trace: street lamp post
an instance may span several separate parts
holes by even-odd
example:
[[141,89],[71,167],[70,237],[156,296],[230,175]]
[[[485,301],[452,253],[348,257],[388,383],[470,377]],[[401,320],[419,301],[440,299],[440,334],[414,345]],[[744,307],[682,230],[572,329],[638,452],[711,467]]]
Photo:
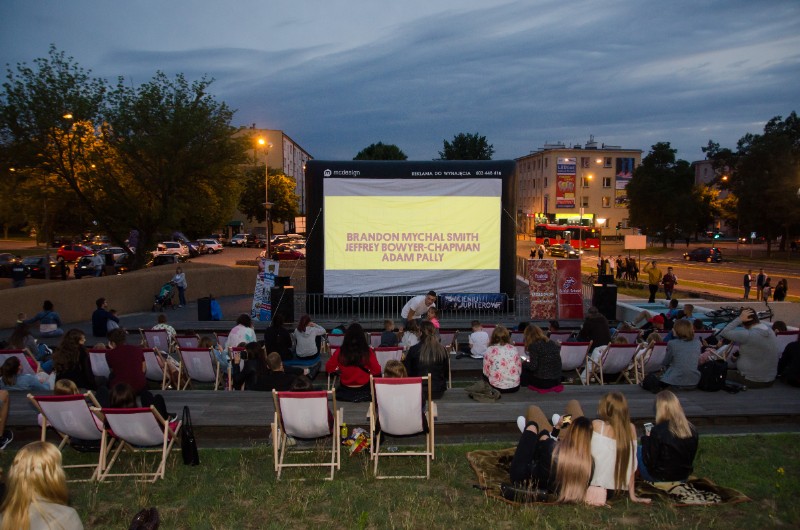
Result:
[[599,234],[598,258],[602,255],[602,228],[606,221],[606,219],[604,218],[597,218],[596,221],[600,228],[599,230]]
[[257,141],[259,145],[266,148],[265,167],[265,203],[266,235],[266,250],[265,255],[269,258],[271,258],[270,248],[271,228],[271,212],[269,200],[269,173],[268,162],[269,152],[273,144],[267,142],[265,138],[259,137]]
[[583,201],[583,197],[584,181],[591,181],[594,175],[590,174],[585,177],[583,175],[583,168],[581,168],[581,174],[580,191],[579,200],[580,200],[579,209],[579,257],[583,250],[582,243],[582,220],[584,212]]

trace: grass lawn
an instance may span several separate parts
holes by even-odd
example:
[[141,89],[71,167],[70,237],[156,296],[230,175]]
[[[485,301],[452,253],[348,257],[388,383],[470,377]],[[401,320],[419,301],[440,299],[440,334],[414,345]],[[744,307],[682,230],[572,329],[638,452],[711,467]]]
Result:
[[[479,529],[530,528],[595,528],[642,527],[666,529],[701,528],[767,528],[800,526],[800,504],[796,501],[800,485],[800,434],[702,437],[695,467],[696,474],[744,492],[753,502],[711,507],[676,508],[657,501],[651,506],[636,505],[624,500],[604,509],[572,505],[515,507],[487,498],[472,486],[477,482],[464,454],[470,450],[505,447],[494,444],[438,446],[430,480],[374,480],[366,453],[350,457],[343,453],[342,467],[333,482],[319,480],[323,471],[289,470],[284,477],[308,477],[309,481],[275,480],[271,447],[262,445],[247,449],[201,449],[201,466],[183,466],[178,449],[169,459],[166,479],[155,484],[137,483],[129,479],[103,483],[70,483],[71,502],[79,512],[86,528],[126,528],[135,513],[143,507],[156,506],[160,510],[163,529],[320,528],[471,528]],[[66,449],[66,464],[90,457]],[[4,451],[0,457],[3,467],[8,468],[13,454]]]

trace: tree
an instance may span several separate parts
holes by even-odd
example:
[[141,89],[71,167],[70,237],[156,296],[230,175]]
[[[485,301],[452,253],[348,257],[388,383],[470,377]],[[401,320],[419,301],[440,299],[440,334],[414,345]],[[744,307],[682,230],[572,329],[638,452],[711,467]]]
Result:
[[443,141],[443,151],[438,152],[441,160],[491,160],[494,152],[493,145],[489,144],[485,136],[480,136],[477,132],[474,134],[466,133],[460,133],[454,137],[453,142]]
[[393,144],[384,144],[381,142],[374,143],[363,149],[352,159],[355,160],[405,160],[408,158],[403,151],[397,146]]
[[[273,222],[292,221],[299,213],[299,198],[295,192],[296,186],[296,180],[285,175],[282,170],[275,168],[269,168],[269,200],[272,204],[271,211],[271,218]],[[248,220],[260,223],[266,221],[266,213],[264,202],[266,197],[265,192],[264,166],[252,166],[244,170],[244,187],[239,200],[238,209],[247,216]]]
[[51,46],[49,56],[35,60],[35,69],[20,63],[15,73],[9,69],[0,99],[0,140],[14,166],[30,176],[43,174],[68,187],[90,219],[120,246],[133,227],[139,231],[135,262],[141,263],[156,234],[178,230],[191,234],[208,233],[228,219],[236,204],[241,184],[240,167],[246,152],[245,140],[233,138],[234,129],[230,124],[233,113],[224,103],[218,103],[208,91],[211,80],[203,79],[190,83],[181,74],[171,79],[159,71],[152,80],[138,87],[127,86],[121,77],[112,88],[105,80],[92,78],[69,57]]
[[800,227],[800,199],[798,195],[798,175],[800,171],[800,120],[794,110],[784,120],[779,115],[768,121],[762,134],[746,134],[739,140],[735,151],[720,148],[710,140],[707,153],[716,167],[725,167],[731,170],[726,184],[736,198],[729,203],[735,208],[736,218],[745,232],[755,231],[767,236],[769,252],[772,239],[781,234],[781,250],[785,250],[785,243]]
[[634,172],[633,177],[627,187],[630,220],[632,224],[642,229],[644,233],[653,236],[658,235],[666,248],[667,240],[673,240],[696,229],[698,216],[702,209],[699,201],[702,196],[694,186],[694,176],[690,164],[684,160],[676,160],[676,150],[672,149],[669,142],[659,142],[652,146],[651,150]]

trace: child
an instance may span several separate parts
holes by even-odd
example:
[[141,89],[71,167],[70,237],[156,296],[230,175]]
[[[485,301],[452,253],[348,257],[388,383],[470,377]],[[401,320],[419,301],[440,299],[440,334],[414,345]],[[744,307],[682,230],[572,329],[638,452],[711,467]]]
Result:
[[386,362],[384,369],[383,376],[389,378],[403,378],[408,377],[406,368],[402,362],[398,360],[393,359]]
[[456,358],[464,357],[468,355],[473,358],[478,359],[482,359],[485,352],[488,347],[490,339],[489,334],[483,330],[481,323],[477,320],[473,320],[471,323],[472,332],[469,337],[469,341],[457,355]]
[[394,322],[390,319],[385,319],[384,322],[384,330],[381,335],[381,339],[380,344],[381,347],[390,347],[397,346],[399,341],[396,333],[394,330]]
[[420,331],[419,326],[415,318],[414,320],[409,321],[402,335],[401,344],[406,351],[410,348],[415,345],[419,342]]
[[[107,331],[111,331],[120,327],[118,323],[113,319],[109,319],[107,322]],[[109,313],[115,317],[117,316],[117,310],[115,309],[111,309],[110,308]]]
[[431,322],[437,330],[440,329],[440,324],[438,318],[438,310],[434,307],[429,307],[427,314],[427,320]]

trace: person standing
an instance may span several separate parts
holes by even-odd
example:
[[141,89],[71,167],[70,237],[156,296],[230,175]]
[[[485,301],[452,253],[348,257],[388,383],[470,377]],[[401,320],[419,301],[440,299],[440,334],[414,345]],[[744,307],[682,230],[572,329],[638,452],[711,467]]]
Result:
[[751,288],[752,278],[752,270],[748,270],[748,272],[743,276],[744,300],[749,300],[749,296]]
[[538,257],[540,259],[544,259],[545,250],[543,245],[540,245],[537,251]]
[[663,277],[663,272],[657,267],[655,259],[645,265],[644,272],[648,274],[648,280],[650,296],[648,302],[653,304],[655,301],[656,294],[658,291],[659,285]]
[[179,297],[179,308],[186,305],[185,291],[188,286],[187,284],[185,275],[180,266],[177,267],[175,276],[170,280],[175,284],[178,289]]
[[23,264],[21,256],[17,256],[17,258],[12,268],[12,286],[15,288],[24,287],[27,274],[25,265]]
[[401,311],[401,317],[405,328],[410,320],[419,319],[423,316],[427,315],[428,309],[435,306],[437,295],[435,291],[430,291],[425,295],[419,295],[412,298],[404,305]]
[[92,258],[92,263],[94,270],[94,276],[99,277],[102,275],[105,264],[104,256],[98,253],[95,253]]
[[763,293],[764,285],[768,277],[764,274],[763,268],[759,269],[759,273],[756,278],[757,293],[756,300],[761,301],[763,297]]
[[623,274],[625,271],[625,265],[623,259],[621,255],[618,255],[617,259],[616,260],[616,278],[617,280],[622,279]]
[[662,281],[666,298],[666,300],[671,300],[674,289],[674,287],[678,282],[677,278],[674,273],[672,267],[668,267],[667,274],[663,276]]
[[92,332],[94,337],[106,337],[108,332],[108,321],[110,320],[118,324],[119,324],[119,318],[110,312],[108,310],[108,305],[107,300],[103,297],[96,299],[97,308],[92,315]]

